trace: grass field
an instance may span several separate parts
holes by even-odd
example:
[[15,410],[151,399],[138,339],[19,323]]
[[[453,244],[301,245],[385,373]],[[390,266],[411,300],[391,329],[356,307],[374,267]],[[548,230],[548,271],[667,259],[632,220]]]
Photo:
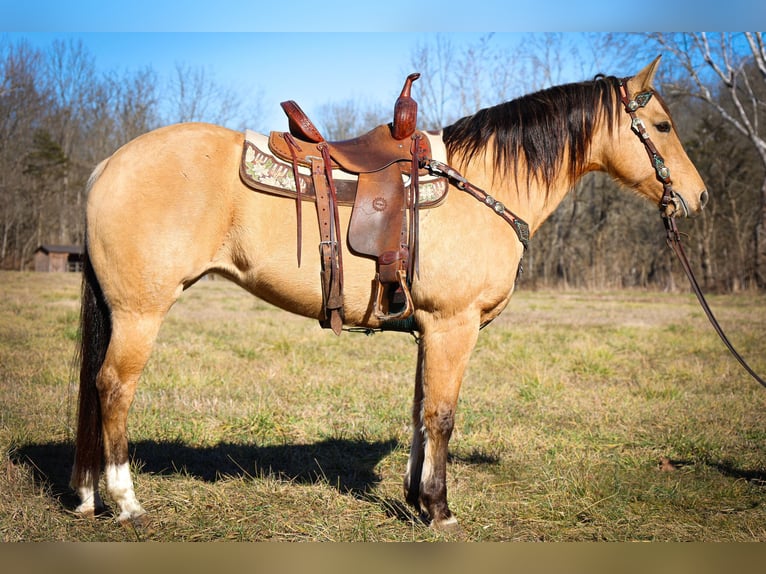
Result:
[[[137,495],[153,518],[145,528],[119,526],[110,516],[85,521],[70,513],[76,502],[66,484],[71,466],[75,392],[69,373],[77,334],[79,276],[2,272],[0,286],[0,541],[192,541],[201,540],[420,541],[453,539],[424,527],[403,503],[401,483],[409,449],[409,416],[417,344],[408,334],[332,334],[311,321],[273,309],[224,280],[203,281],[185,294],[168,317],[138,390],[129,422]],[[718,340],[692,295],[645,292],[528,292],[523,285],[504,314],[481,333],[461,393],[448,468],[449,497],[468,541],[766,541],[766,390],[750,379]],[[711,296],[711,305],[735,344],[760,374],[766,371],[766,296]]]

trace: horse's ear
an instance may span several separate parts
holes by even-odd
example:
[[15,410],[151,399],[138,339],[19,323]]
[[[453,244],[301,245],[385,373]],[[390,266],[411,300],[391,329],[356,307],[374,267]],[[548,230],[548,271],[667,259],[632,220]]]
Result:
[[653,80],[657,70],[661,56],[659,54],[652,62],[633,77],[631,81],[631,92],[636,93],[648,90],[652,88]]

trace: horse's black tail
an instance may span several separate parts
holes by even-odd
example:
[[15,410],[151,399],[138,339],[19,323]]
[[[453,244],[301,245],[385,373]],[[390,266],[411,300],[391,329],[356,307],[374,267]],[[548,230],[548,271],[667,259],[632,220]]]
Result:
[[90,261],[86,242],[83,258],[82,286],[80,321],[80,343],[76,359],[79,364],[79,392],[75,460],[71,483],[76,486],[86,484],[88,480],[96,481],[100,473],[103,456],[103,441],[101,407],[96,382],[98,374],[103,364],[111,336],[112,327],[110,311]]

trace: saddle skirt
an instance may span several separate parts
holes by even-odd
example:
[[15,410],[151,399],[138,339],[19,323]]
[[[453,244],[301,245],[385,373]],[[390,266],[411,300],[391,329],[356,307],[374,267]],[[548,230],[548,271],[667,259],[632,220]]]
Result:
[[[269,146],[269,136],[246,129],[240,168],[240,175],[243,182],[249,187],[257,191],[294,199],[297,195],[292,164],[286,162],[273,153]],[[419,209],[437,207],[445,200],[449,186],[445,178],[424,173],[419,176]],[[337,168],[332,170],[339,205],[353,206],[355,202],[359,176]],[[301,198],[305,201],[317,201],[310,168],[299,165],[298,170],[301,189]],[[423,132],[428,139],[430,144],[432,159],[446,163],[446,149],[442,140],[441,133]],[[402,177],[405,190],[409,191],[411,177],[403,172]]]

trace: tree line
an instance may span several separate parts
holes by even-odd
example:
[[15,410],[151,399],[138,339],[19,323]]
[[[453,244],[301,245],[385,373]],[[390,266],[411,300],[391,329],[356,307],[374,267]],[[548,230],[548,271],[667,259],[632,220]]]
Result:
[[150,66],[134,71],[98,73],[94,57],[80,41],[55,41],[45,50],[33,48],[28,41],[9,42],[0,37],[0,203],[0,269],[29,269],[33,251],[41,244],[83,244],[86,181],[96,165],[126,142],[159,126],[182,121],[206,121],[228,125],[235,121],[259,122],[258,96],[244,104],[233,91],[217,83],[203,69],[180,63],[171,78],[161,78]]
[[[423,74],[413,92],[420,105],[420,128],[438,128],[483,108],[550,85],[593,78],[596,73],[634,74],[658,54],[664,55],[658,85],[672,112],[684,146],[706,182],[712,199],[702,216],[681,223],[687,249],[705,289],[725,292],[766,287],[766,51],[761,33],[721,34],[686,33],[682,34],[525,34],[512,49],[488,35],[472,44],[455,46],[448,35],[426,41],[412,49],[408,70]],[[79,42],[55,42],[46,50],[35,49],[23,40],[15,43],[0,41],[0,267],[7,269],[28,269],[34,249],[43,243],[82,244],[85,183],[95,165],[128,140],[157,127],[178,121],[207,121],[227,125],[247,116],[247,127],[258,127],[262,111],[249,100],[247,110],[238,98],[199,69],[179,63],[172,78],[163,80],[149,67],[132,72],[97,74],[93,55]],[[685,281],[664,244],[664,231],[656,208],[618,188],[608,177],[597,175],[585,177],[532,239],[521,284],[536,287],[616,288],[631,287],[674,289]],[[330,140],[353,136],[390,119],[389,105],[348,100],[328,102],[319,108],[319,125]]]

